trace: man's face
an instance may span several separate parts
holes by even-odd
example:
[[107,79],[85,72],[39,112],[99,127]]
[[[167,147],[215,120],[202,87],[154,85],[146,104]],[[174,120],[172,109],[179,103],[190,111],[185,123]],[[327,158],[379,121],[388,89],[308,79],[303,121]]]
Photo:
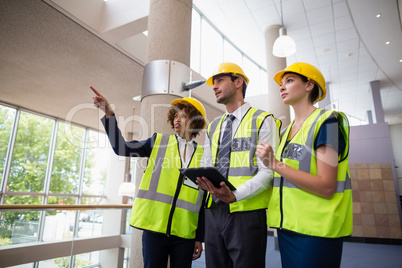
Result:
[[214,82],[213,88],[215,95],[217,103],[226,104],[228,103],[235,98],[237,89],[236,86],[237,81],[239,78],[232,82],[231,77],[232,76],[226,75],[221,75],[223,76],[218,76],[214,79],[213,84]]

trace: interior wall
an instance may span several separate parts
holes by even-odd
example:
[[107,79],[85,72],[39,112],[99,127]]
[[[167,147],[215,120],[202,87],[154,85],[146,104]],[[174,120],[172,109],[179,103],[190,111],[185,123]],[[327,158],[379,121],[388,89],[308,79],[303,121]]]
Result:
[[402,238],[401,227],[402,218],[399,198],[400,192],[397,184],[395,163],[396,155],[401,155],[400,142],[396,137],[401,136],[402,126],[389,127],[387,123],[369,124],[368,125],[356,126],[350,128],[350,146],[349,157],[350,171],[352,182],[353,199],[354,221],[354,231],[353,236],[362,237],[395,238],[398,239]]
[[398,124],[396,125],[392,125],[389,127],[392,145],[393,153],[395,164],[396,175],[398,184],[399,194],[400,195],[402,195],[402,143],[401,139],[402,135],[402,124]]
[[392,143],[390,135],[389,127],[387,123],[374,124],[357,126],[352,126],[350,129],[350,141],[349,164],[387,163],[391,163],[394,176],[395,178],[395,167],[392,147]]
[[392,145],[394,159],[395,161],[396,170],[396,174],[397,178],[402,178],[402,143],[401,139],[402,135],[402,124],[397,124],[399,125],[391,125],[389,128]]

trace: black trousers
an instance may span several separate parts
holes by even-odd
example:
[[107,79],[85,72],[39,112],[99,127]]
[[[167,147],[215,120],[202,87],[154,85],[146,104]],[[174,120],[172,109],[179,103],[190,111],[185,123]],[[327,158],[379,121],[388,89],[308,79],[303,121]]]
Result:
[[192,264],[192,259],[194,250],[195,240],[193,239],[186,239],[174,236],[166,236],[166,235],[144,230],[142,238],[143,247],[142,245],[144,265],[145,268],[160,268],[167,267],[168,262],[168,258],[170,255],[170,268],[190,268]]
[[205,210],[206,220],[205,249],[206,267],[211,268],[221,268],[225,267],[229,268],[236,267],[240,268],[249,267],[257,268],[261,267],[265,267],[265,263],[267,240],[266,209],[252,211],[229,213],[229,206],[224,203],[219,203],[211,208]]
[[284,230],[277,230],[278,234],[278,240],[281,257],[282,267],[285,268],[319,268],[323,267],[330,268],[339,268],[341,264],[343,245],[343,238],[328,238],[309,236],[290,231]]

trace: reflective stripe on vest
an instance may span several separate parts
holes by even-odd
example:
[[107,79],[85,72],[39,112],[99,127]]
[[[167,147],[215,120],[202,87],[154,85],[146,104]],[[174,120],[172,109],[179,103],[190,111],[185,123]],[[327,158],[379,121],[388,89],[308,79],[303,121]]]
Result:
[[[169,204],[172,204],[173,196],[157,192],[157,189],[162,169],[162,160],[159,165],[157,162],[153,170],[151,180],[148,191],[144,190],[139,190],[136,197],[153,200]],[[197,201],[195,204],[189,202],[184,200],[177,200],[176,206],[193,212],[198,213],[202,202],[202,198],[203,192],[199,190]],[[170,135],[163,135],[161,139],[161,145],[158,150],[156,158],[161,160],[165,158],[164,157],[166,152],[167,146],[162,146],[168,144],[169,139]]]
[[[346,190],[351,189],[351,180],[348,174],[345,181],[337,181],[337,184],[335,193],[342,193]],[[291,188],[295,188],[300,189],[300,188],[289,181],[288,180],[284,180],[283,185],[283,187]],[[281,177],[276,177],[274,178],[273,187],[280,187],[280,183]]]
[[[311,125],[308,132],[306,142],[304,148],[296,148],[302,145],[296,144],[290,144],[284,148],[281,157],[291,159],[298,161],[300,158],[298,169],[307,173],[311,173],[311,168],[312,150],[314,150],[315,134],[316,126],[320,117],[325,113],[329,114],[333,112],[322,109],[321,108],[316,118]],[[337,181],[337,184],[335,193],[343,193],[344,190],[351,189],[351,180],[348,172],[345,181]],[[289,181],[285,180],[284,181],[283,187],[294,188],[301,189]],[[273,184],[274,187],[280,187],[280,183],[281,177],[275,176]],[[288,136],[289,132],[285,131],[284,137]]]
[[[179,152],[177,140],[174,135],[168,135],[156,134],[155,143],[145,172],[141,182],[140,188],[134,201],[132,214],[130,224],[137,228],[174,235],[185,238],[195,238],[195,232],[198,225],[198,216],[202,203],[204,191],[193,188],[183,184],[184,177],[180,175],[178,168],[181,168],[181,160]],[[197,146],[188,167],[194,167],[199,166],[203,152],[201,147]]]
[[305,122],[301,128],[286,145],[291,126],[287,129],[281,139],[280,145],[277,150],[276,157],[291,167],[317,176],[317,162],[314,147],[315,139],[323,123],[330,117],[336,117],[346,144],[345,151],[339,153],[336,191],[331,199],[326,199],[313,194],[301,189],[275,172],[273,187],[270,193],[271,197],[268,209],[267,220],[268,226],[275,228],[281,228],[308,235],[324,237],[341,237],[351,235],[353,227],[353,220],[351,186],[351,181],[348,166],[349,132],[349,126],[346,118],[342,113],[320,109],[316,109]]

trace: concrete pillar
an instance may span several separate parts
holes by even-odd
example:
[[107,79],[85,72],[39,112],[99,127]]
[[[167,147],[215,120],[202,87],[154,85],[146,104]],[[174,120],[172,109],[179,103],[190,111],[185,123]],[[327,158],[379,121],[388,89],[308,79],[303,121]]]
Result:
[[[148,21],[148,43],[146,59],[147,64],[153,61],[162,60],[176,61],[188,66],[190,65],[191,31],[192,0],[166,0],[162,1],[158,0],[151,0]],[[141,116],[148,124],[148,130],[143,130],[151,135],[155,132],[163,133],[167,134],[174,133],[167,121],[167,114],[171,101],[179,97],[177,95],[162,94],[154,94],[150,95],[142,94],[141,107]],[[130,263],[130,267],[143,267],[142,250],[142,232],[134,228],[132,237]],[[145,168],[143,164],[141,168],[137,169],[137,173],[141,176]],[[138,190],[140,180],[137,180],[136,185]]]
[[170,60],[174,60],[180,62],[189,66],[190,62],[191,34],[192,2],[192,0],[162,0],[151,0],[150,5],[150,10],[148,20],[148,43],[146,61],[148,63],[154,60],[159,60],[163,59]]
[[277,72],[286,68],[286,58],[282,58],[274,56],[272,52],[274,42],[279,35],[279,30],[281,27],[281,25],[274,25],[268,27],[265,31],[266,60],[267,69],[268,89],[268,112],[273,114],[274,116],[282,121],[282,129],[290,124],[290,111],[288,105],[284,104],[280,96],[279,86],[274,80],[274,76]]
[[376,80],[377,81],[371,81],[370,83],[372,98],[372,109],[374,113],[375,123],[383,123],[385,122],[384,113],[381,100],[380,87],[380,81]]
[[[274,56],[272,52],[274,42],[279,36],[279,29],[283,26],[279,25],[272,25],[265,29],[265,34],[266,59],[268,86],[268,108],[267,112],[272,113],[274,116],[282,121],[282,130],[290,124],[290,108],[288,105],[284,104],[280,96],[279,85],[274,81],[274,77],[277,72],[286,68],[287,67],[286,58],[282,58]],[[279,250],[279,247],[277,247],[277,235],[275,231],[274,235],[275,243],[275,250]]]

